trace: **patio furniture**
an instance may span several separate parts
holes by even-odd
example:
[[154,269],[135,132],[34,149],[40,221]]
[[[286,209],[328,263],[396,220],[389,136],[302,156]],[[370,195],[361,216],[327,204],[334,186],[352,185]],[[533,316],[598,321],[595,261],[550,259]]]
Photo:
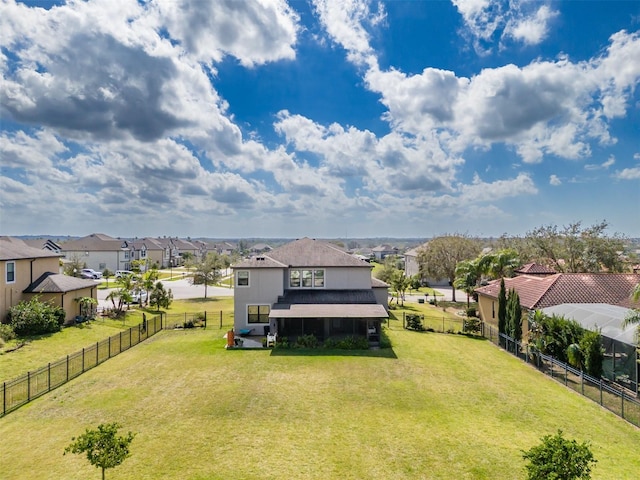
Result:
[[239,329],[239,332],[240,336],[246,336],[250,334],[253,330],[253,328],[249,329]]
[[268,333],[266,337],[267,338],[266,343],[266,347],[275,347],[277,338],[277,334],[272,334]]

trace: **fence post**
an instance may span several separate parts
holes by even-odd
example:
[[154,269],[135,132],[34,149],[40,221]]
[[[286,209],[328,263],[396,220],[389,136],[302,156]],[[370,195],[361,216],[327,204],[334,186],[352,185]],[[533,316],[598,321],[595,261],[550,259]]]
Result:
[[624,399],[625,395],[624,391],[621,391],[621,416],[624,420]]
[[584,394],[584,372],[581,371],[581,392],[583,396]]
[[84,373],[85,361],[85,348],[83,348],[82,351],[82,373]]
[[568,384],[568,364],[565,363],[565,386],[569,385]]
[[99,363],[99,342],[96,342],[96,367]]
[[204,316],[204,329],[206,329],[207,325],[207,313],[205,309]]
[[600,405],[603,405],[603,397],[602,378],[600,378]]
[[111,358],[111,337],[108,337],[108,346],[109,350],[108,354],[108,358]]
[[3,416],[6,415],[6,382],[3,382]]
[[69,379],[69,355],[67,355],[66,360],[66,380],[68,383]]
[[28,371],[27,374],[27,389],[28,393],[27,398],[28,396],[28,402],[32,401],[31,400],[30,395],[30,371]]
[[50,391],[51,389],[51,363],[48,363],[48,386],[47,391]]

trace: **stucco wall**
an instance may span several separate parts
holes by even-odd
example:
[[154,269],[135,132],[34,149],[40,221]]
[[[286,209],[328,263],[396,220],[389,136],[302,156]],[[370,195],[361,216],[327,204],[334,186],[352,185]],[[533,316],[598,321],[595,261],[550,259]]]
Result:
[[277,302],[279,296],[283,295],[283,289],[284,281],[282,269],[268,269],[244,269],[249,271],[249,287],[238,287],[236,279],[238,270],[234,271],[234,326],[236,331],[246,328],[258,328],[263,324],[253,324],[249,325],[247,322],[247,305],[271,305]]

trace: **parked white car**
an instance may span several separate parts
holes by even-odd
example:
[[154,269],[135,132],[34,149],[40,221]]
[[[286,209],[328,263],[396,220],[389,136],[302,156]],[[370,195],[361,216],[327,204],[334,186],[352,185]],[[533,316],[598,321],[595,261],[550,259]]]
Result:
[[84,278],[102,279],[102,273],[89,268],[86,268],[81,270],[80,275]]
[[135,292],[132,293],[132,303],[136,303],[138,304],[142,302],[146,302],[148,297],[148,295],[147,291],[143,290]]
[[115,273],[115,277],[117,278],[121,278],[128,275],[133,275],[133,273],[132,271],[124,270],[117,270]]

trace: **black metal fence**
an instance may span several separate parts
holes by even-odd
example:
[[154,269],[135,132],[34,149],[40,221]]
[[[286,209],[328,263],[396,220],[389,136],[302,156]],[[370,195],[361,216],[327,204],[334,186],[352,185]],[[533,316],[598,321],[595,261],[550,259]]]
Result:
[[91,345],[48,365],[27,373],[10,381],[4,381],[0,392],[1,408],[0,417],[45,394],[98,365],[145,340],[163,329],[163,324],[160,315],[154,317],[104,340]]
[[521,343],[504,334],[500,334],[493,326],[485,326],[484,336],[510,353],[535,367],[548,376],[597,403],[634,425],[640,427],[640,402],[634,393],[618,384],[604,379],[596,379],[573,367],[550,356],[543,354],[531,345]]

